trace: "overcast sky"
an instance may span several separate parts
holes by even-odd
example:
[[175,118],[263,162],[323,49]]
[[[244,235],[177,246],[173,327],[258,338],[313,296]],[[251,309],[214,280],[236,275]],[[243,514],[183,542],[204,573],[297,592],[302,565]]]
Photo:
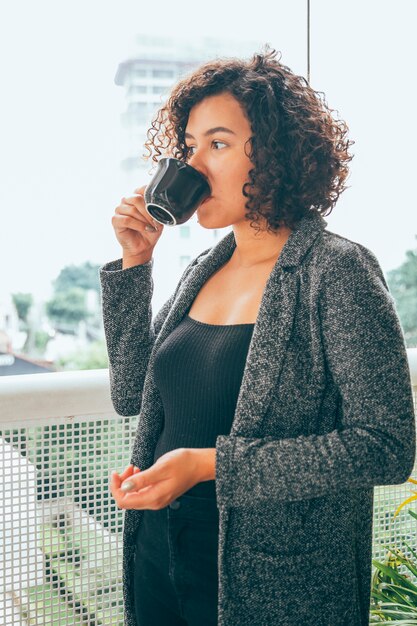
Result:
[[[267,42],[282,52],[282,61],[306,77],[306,0],[266,0],[230,2],[160,1],[156,2],[85,0],[15,0],[2,4],[0,19],[0,55],[2,91],[0,102],[0,157],[1,175],[0,198],[0,301],[7,292],[28,291],[40,297],[50,297],[51,283],[63,266],[88,260],[100,264],[121,256],[111,225],[111,216],[122,195],[128,194],[119,165],[125,145],[119,114],[124,110],[124,91],[113,83],[118,64],[132,54],[135,35],[143,32],[175,35],[189,39],[206,36]],[[405,258],[405,250],[417,248],[416,165],[416,89],[415,85],[417,4],[416,0],[380,1],[351,1],[311,0],[311,85],[326,94],[327,101],[349,124],[351,137],[356,141],[348,188],[328,218],[328,229],[367,246],[376,254],[384,271],[397,267]]]

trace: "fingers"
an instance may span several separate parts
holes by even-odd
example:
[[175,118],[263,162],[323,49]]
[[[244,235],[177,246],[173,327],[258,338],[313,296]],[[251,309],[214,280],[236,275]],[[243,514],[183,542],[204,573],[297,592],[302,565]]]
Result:
[[130,477],[124,482],[122,481],[121,489],[125,492],[135,490],[139,490],[152,485],[156,482],[164,479],[164,474],[159,463],[159,465],[154,465],[143,472],[131,479]]
[[[127,493],[121,489],[122,479],[121,481],[121,476],[129,477],[127,475],[132,466],[129,466],[120,476],[115,472],[112,473],[110,488],[111,493],[119,509],[128,509],[161,508],[160,500],[155,494],[158,490],[158,485],[150,485],[140,490],[140,492],[135,491],[131,491]],[[139,468],[135,468],[134,473],[140,472]]]
[[122,492],[120,490],[122,482],[127,479],[132,475],[140,472],[140,469],[133,465],[129,465],[122,473],[118,474],[117,472],[113,471],[111,475],[110,484],[110,490],[120,509],[121,508],[120,504],[120,500]]
[[142,489],[143,490],[126,493],[120,489],[116,489],[113,496],[119,509],[134,509],[138,510],[145,509],[159,509],[169,503],[167,501],[165,505],[166,498],[161,499],[159,492],[160,490],[160,485],[151,485]]
[[174,499],[178,494],[173,492],[169,480],[163,479],[152,484],[149,469],[144,472],[146,479],[141,485],[136,478],[130,482],[134,482],[134,487],[127,492],[122,489],[123,480],[127,482],[131,476],[138,474],[141,470],[133,465],[129,465],[120,475],[116,472],[112,473],[110,485],[111,493],[119,509],[150,509],[154,510],[161,509]]
[[123,472],[119,474],[120,477],[122,481],[126,479],[128,476],[132,475],[134,466],[133,465],[129,465]]
[[120,480],[120,482],[124,482],[122,481],[125,480],[130,476],[139,472],[140,472],[140,469],[133,465],[129,465],[122,473],[112,472],[112,474],[116,474],[116,475]]
[[112,216],[112,224],[114,228],[124,229],[127,228],[139,232],[151,232],[156,233],[160,229],[154,225],[151,217],[145,218],[139,213],[133,205],[122,204],[115,208],[115,215]]
[[145,208],[144,196],[141,194],[137,194],[132,196],[122,198],[122,202],[136,207],[139,211],[141,214],[140,208],[146,209]]
[[121,478],[117,472],[113,472],[111,473],[110,486],[110,490],[112,494],[112,495],[115,499],[115,494],[117,489],[121,489],[120,488],[122,482]]
[[150,509],[152,510],[159,509],[168,504],[167,499],[164,495],[161,499],[161,485],[150,485],[138,491],[125,492],[119,488],[117,491],[118,506],[122,509]]
[[147,213],[144,198],[144,196],[147,185],[144,185],[135,189],[134,188],[134,193],[138,195],[133,197],[127,198],[123,198],[123,200],[130,204],[137,206],[139,205],[142,206],[145,212],[144,214],[147,219],[149,218],[153,221],[151,223],[157,230],[159,224]]
[[[129,228],[141,232],[145,230],[148,232],[157,232],[161,227],[148,213],[146,210],[143,196],[137,195],[126,198],[127,197],[123,197],[119,206],[116,207],[114,217],[113,226],[117,226],[120,228]],[[118,216],[122,216],[123,219],[118,219]]]
[[147,212],[143,194],[138,194],[129,198],[123,197],[122,201],[129,205],[134,206],[138,211],[141,216],[146,218],[150,225],[154,227],[157,231],[160,224],[151,217],[148,212]]

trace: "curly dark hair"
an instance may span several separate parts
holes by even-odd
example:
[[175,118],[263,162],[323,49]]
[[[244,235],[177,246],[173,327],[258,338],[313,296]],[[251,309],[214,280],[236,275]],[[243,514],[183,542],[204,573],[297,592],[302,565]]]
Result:
[[251,125],[248,155],[254,167],[249,171],[249,181],[243,185],[242,192],[247,199],[244,207],[249,211],[244,215],[258,231],[260,218],[266,218],[266,231],[275,232],[282,224],[292,228],[308,212],[314,211],[327,216],[346,187],[345,182],[349,172],[348,163],[353,157],[348,150],[354,142],[347,138],[348,128],[345,122],[333,116],[334,110],[328,107],[323,93],[312,89],[304,77],[295,74],[277,58],[277,52],[266,44],[262,53],[255,53],[251,59],[221,58],[207,62],[180,80],[172,90],[168,99],[157,112],[147,132],[147,140],[144,145],[149,153],[143,157],[157,162],[161,156],[171,156],[186,162],[188,155],[184,136],[191,108],[208,96],[229,93],[240,103]]

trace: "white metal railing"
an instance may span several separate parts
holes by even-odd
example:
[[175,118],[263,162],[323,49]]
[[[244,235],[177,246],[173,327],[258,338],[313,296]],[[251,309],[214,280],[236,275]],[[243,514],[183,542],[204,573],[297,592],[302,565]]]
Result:
[[[53,626],[88,625],[123,626],[121,575],[121,538],[123,514],[115,505],[108,488],[109,475],[112,468],[120,471],[129,463],[131,447],[138,417],[123,417],[116,414],[110,400],[108,370],[83,371],[0,377],[0,626],[20,625]],[[373,558],[384,558],[383,544],[397,545],[406,538],[416,545],[416,523],[404,510],[393,520],[393,511],[411,493],[410,482],[400,486],[375,487]],[[412,386],[417,392],[417,349],[408,349]]]
[[138,417],[121,417],[115,413],[110,399],[108,370],[83,371],[0,377],[0,568],[0,626],[15,624],[43,626],[97,625],[118,626],[123,624],[121,576],[121,538],[123,514],[115,505],[108,488],[110,470],[121,471],[129,462],[131,445]]

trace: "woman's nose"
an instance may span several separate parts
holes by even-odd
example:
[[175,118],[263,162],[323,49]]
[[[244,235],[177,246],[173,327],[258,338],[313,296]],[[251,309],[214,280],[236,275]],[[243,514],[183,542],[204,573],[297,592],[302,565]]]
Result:
[[206,176],[207,176],[207,170],[206,166],[204,162],[204,158],[201,153],[202,152],[198,152],[193,154],[189,157],[188,162],[191,166],[202,174]]
[[201,158],[200,161],[197,156],[197,159],[193,159],[192,162],[188,161],[189,164],[202,175],[203,175],[206,180],[211,188],[211,183],[209,173],[207,168],[204,164]]

